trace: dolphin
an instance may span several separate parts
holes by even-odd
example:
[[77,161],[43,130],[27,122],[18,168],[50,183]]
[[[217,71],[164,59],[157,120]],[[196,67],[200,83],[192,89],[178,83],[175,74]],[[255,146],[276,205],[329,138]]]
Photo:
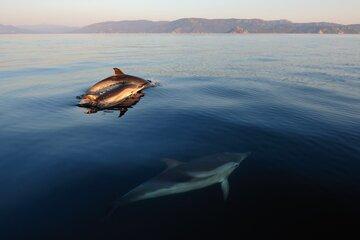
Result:
[[223,193],[224,200],[228,199],[229,189],[228,177],[235,169],[239,167],[240,163],[250,155],[250,151],[246,153],[221,153],[205,157],[186,163],[170,159],[165,159],[168,168],[159,175],[140,185],[124,195],[114,203],[113,207],[107,216],[111,216],[115,212],[117,208],[125,204],[142,200],[149,199],[186,192],[203,188],[219,183],[221,186]]
[[139,86],[144,86],[142,85],[150,86],[151,82],[138,77],[133,76],[125,74],[118,68],[113,68],[114,70],[115,75],[111,76],[100,81],[88,89],[85,95],[92,95],[101,93],[107,91],[120,84],[133,84]]
[[[112,110],[118,110],[119,112],[119,118],[120,118],[126,114],[129,108],[131,108],[137,104],[141,99],[141,98],[145,96],[145,95],[142,91],[140,92],[139,92],[126,99],[119,104],[114,107],[110,108]],[[96,113],[100,110],[99,109],[93,108],[89,108],[87,112],[85,113],[90,114]]]
[[81,100],[78,105],[82,107],[91,107],[101,109],[105,109],[114,107],[120,104],[128,99],[132,96],[140,92],[145,88],[147,87],[147,83],[146,83],[142,85],[128,84],[123,84],[119,85],[104,93],[100,94],[88,94],[84,96]]

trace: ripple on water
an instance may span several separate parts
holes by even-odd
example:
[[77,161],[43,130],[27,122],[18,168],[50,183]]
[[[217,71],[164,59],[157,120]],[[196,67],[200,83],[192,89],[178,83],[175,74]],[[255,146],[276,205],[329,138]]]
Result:
[[[236,229],[276,229],[287,224],[274,218],[273,212],[287,221],[315,219],[313,208],[327,216],[320,222],[338,222],[330,215],[336,210],[352,213],[358,208],[359,170],[360,117],[359,74],[360,50],[358,37],[298,35],[146,35],[107,34],[93,35],[31,35],[0,36],[1,53],[0,76],[2,86],[0,90],[0,196],[7,196],[0,203],[1,215],[10,221],[4,221],[2,227],[17,235],[14,227],[27,225],[30,230],[21,230],[27,237],[33,235],[52,236],[52,229],[61,229],[67,236],[73,236],[73,230],[77,229],[79,238],[107,233],[109,229],[99,229],[99,223],[90,221],[103,214],[114,193],[121,194],[164,170],[161,158],[173,158],[186,161],[214,153],[252,151],[252,156],[230,177],[231,189],[229,203],[224,211],[221,197],[216,188],[152,201],[124,209],[116,220],[114,231],[120,238],[133,233],[134,225],[140,234],[152,228],[159,235],[177,232],[180,224],[184,233],[193,234],[193,225],[203,229],[222,229],[221,222],[237,222]],[[79,96],[92,84],[112,74],[112,67],[120,67],[124,72],[160,82],[159,86],[146,90],[144,98],[120,119],[117,111],[102,111],[89,115],[83,109],[76,106]],[[167,225],[170,219],[160,217],[173,215],[176,208],[176,227]]]

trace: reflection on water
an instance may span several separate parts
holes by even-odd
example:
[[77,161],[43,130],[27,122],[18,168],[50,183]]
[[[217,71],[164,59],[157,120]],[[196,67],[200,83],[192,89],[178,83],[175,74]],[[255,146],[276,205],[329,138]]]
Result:
[[[276,35],[232,35],[112,34],[80,35],[0,35],[0,239],[170,239],[178,236],[183,239],[226,238],[227,234],[250,239],[285,236],[292,240],[294,233],[308,237],[317,232],[322,236],[350,232],[357,227],[360,197],[360,90],[360,36]],[[252,151],[251,161],[244,161],[239,169],[230,175],[231,191],[225,204],[217,185],[204,189],[131,204],[123,207],[107,223],[99,223],[116,193],[122,195],[165,170],[161,159],[171,158],[189,162],[193,159],[224,152],[243,152]],[[131,74],[162,83],[160,87],[147,89],[145,98],[139,95],[111,113],[102,111],[89,115],[76,105],[80,101],[74,98],[88,89],[89,85],[108,75],[114,65]],[[115,115],[122,115],[121,125]]]

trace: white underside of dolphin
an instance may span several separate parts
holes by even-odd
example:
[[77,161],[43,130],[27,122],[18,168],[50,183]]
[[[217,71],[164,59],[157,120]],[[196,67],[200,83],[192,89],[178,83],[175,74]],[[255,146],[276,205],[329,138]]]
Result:
[[165,161],[168,167],[166,170],[156,177],[135,188],[116,201],[113,208],[108,215],[110,215],[120,206],[132,202],[187,192],[207,187],[216,184],[220,184],[223,194],[224,200],[228,199],[229,191],[229,186],[228,177],[250,153],[223,153],[206,157],[198,160],[187,163],[183,163],[176,160],[166,159]]
[[148,192],[138,198],[136,198],[130,201],[135,201],[154,198],[181,193],[188,192],[194,190],[201,189],[215,184],[220,183],[223,191],[224,199],[226,200],[228,196],[229,189],[229,185],[228,180],[226,175],[226,177],[214,175],[214,176],[203,178],[198,178],[191,181],[190,182],[174,184],[172,187],[158,189],[158,190]]

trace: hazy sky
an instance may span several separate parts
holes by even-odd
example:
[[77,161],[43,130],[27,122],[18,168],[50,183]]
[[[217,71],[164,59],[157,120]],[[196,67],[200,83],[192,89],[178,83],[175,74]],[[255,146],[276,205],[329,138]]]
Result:
[[10,24],[14,25],[47,23],[52,24],[60,24],[78,26],[89,24],[102,21],[117,20],[131,20],[138,19],[161,20],[171,20],[186,17],[221,18],[260,18],[268,20],[275,19],[288,19],[297,22],[322,21],[328,21],[342,23],[360,23],[360,0],[244,0],[1,0],[0,5],[0,24]]

